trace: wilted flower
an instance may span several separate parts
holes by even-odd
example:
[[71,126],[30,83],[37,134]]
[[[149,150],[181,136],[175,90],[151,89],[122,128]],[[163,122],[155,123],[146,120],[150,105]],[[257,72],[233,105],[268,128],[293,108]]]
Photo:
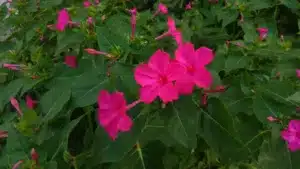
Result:
[[9,132],[5,131],[0,130],[0,139],[3,138],[7,138],[8,137],[8,133]]
[[89,0],[85,0],[83,3],[83,6],[86,8],[90,7],[92,5],[90,1],[89,3]]
[[281,132],[281,137],[287,142],[289,150],[293,152],[299,150],[300,148],[300,120],[291,120],[288,125],[288,127]]
[[259,33],[259,37],[261,41],[265,39],[266,39],[266,38],[268,34],[268,29],[266,28],[261,27],[263,28],[257,28],[257,30]]
[[70,18],[67,10],[65,9],[61,9],[63,10],[59,11],[56,25],[56,29],[59,31],[64,31],[70,20]]
[[77,66],[77,60],[76,56],[65,56],[65,64],[72,68],[76,68]]
[[93,25],[94,21],[92,17],[88,17],[87,21],[88,25]]
[[135,39],[134,38],[136,27],[136,23],[137,9],[135,8],[131,9],[129,11],[131,15],[131,31],[132,29],[131,35],[131,39]]
[[28,108],[33,109],[36,107],[37,101],[32,99],[30,95],[26,95],[26,104]]
[[191,1],[185,6],[185,10],[189,10],[192,9],[192,5]]
[[175,81],[180,78],[185,69],[181,65],[177,63],[170,58],[169,54],[158,49],[150,58],[148,64],[142,64],[138,65],[134,72],[134,76],[137,83],[141,86],[140,93],[140,100],[148,104],[154,101],[156,97],[160,97],[161,100],[165,103],[167,103],[178,99],[178,93],[177,89],[174,84],[174,80]]
[[22,116],[23,114],[23,113],[20,108],[19,103],[16,98],[12,97],[11,96],[10,101],[12,106],[16,109],[19,116]]
[[94,1],[97,6],[100,2],[100,0],[96,0]]
[[30,153],[31,155],[31,159],[36,163],[34,164],[38,164],[39,155],[38,154],[34,148],[32,148]]
[[168,10],[167,6],[161,3],[160,4],[159,2],[158,7],[155,13],[154,12],[154,16],[158,15],[159,13],[164,14],[168,14]]
[[300,77],[300,69],[296,69],[296,74],[299,79]]
[[132,126],[133,123],[131,118],[127,115],[127,111],[138,104],[141,101],[136,101],[129,105],[126,105],[126,101],[122,92],[115,92],[111,94],[107,91],[103,90],[99,92],[98,99],[98,107],[99,105],[98,114],[98,120],[100,124],[114,141],[116,139],[119,132],[125,132],[130,130]]
[[6,68],[12,70],[21,70],[21,66],[17,64],[10,64],[4,63],[3,66],[3,68]]

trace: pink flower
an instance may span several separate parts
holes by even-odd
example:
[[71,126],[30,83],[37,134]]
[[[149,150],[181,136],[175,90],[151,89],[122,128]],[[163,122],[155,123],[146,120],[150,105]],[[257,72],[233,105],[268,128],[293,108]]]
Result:
[[32,99],[30,95],[26,95],[26,104],[28,108],[33,109],[36,107],[37,101]]
[[6,68],[12,70],[21,70],[21,66],[17,64],[10,64],[4,63],[3,66],[3,68]]
[[64,31],[70,20],[70,17],[67,10],[65,9],[61,9],[63,10],[59,11],[56,25],[56,29],[59,31]]
[[169,17],[168,16],[168,21],[167,23],[168,27],[168,31],[157,37],[154,39],[158,40],[168,36],[172,36],[174,38],[178,45],[180,45],[182,42],[182,36],[181,32],[177,30],[175,22],[173,18]]
[[72,68],[76,68],[77,66],[77,60],[76,56],[65,56],[65,64]]
[[97,6],[100,2],[100,0],[96,0],[94,1]]
[[8,137],[8,133],[9,132],[5,131],[0,130],[0,139],[3,138],[7,138]]
[[88,25],[93,25],[94,21],[92,17],[88,17],[87,21]]
[[268,29],[266,28],[257,28],[257,30],[259,33],[259,37],[261,41],[265,39],[266,39],[266,38],[268,34]]
[[159,13],[164,14],[168,14],[168,10],[167,6],[161,3],[160,4],[159,2],[158,7],[155,13],[154,12],[154,16],[158,15]]
[[7,0],[8,3],[12,3],[12,0]]
[[24,161],[23,160],[19,160],[18,162],[13,165],[12,169],[18,169],[20,166]]
[[288,143],[288,147],[292,152],[296,151],[300,149],[300,120],[291,120],[289,123],[287,128],[282,131],[281,132],[281,137]]
[[83,2],[83,6],[86,8],[90,7],[92,5],[91,2],[90,2],[87,0],[86,0]]
[[206,88],[210,87],[213,81],[212,75],[210,73],[205,67],[205,65],[209,64],[213,60],[214,56],[213,51],[210,49],[205,47],[201,47],[195,51],[194,46],[192,43],[188,42],[183,44],[179,46],[175,52],[175,57],[178,62],[185,67],[186,76],[182,76],[181,79],[177,80],[176,82],[176,86],[178,89],[179,93],[184,94],[191,94],[193,90],[194,85],[198,86],[200,88]]
[[131,36],[132,41],[134,38],[136,27],[136,23],[137,9],[135,8],[131,9],[129,11],[131,15],[131,31],[132,29]]
[[16,98],[12,97],[11,96],[10,101],[12,106],[16,109],[19,116],[21,117],[23,114],[23,113],[20,108],[19,103]]
[[154,101],[157,96],[161,98],[164,103],[167,103],[178,99],[178,92],[173,82],[181,77],[182,73],[184,69],[181,65],[174,61],[170,59],[169,54],[158,49],[151,57],[147,64],[142,64],[138,65],[134,72],[134,76],[137,83],[141,86],[140,93],[140,100],[148,104]]
[[100,124],[105,130],[112,139],[114,140],[116,139],[119,132],[123,132],[130,131],[131,128],[133,123],[131,118],[128,116],[126,112],[133,107],[139,103],[141,101],[136,101],[129,105],[126,105],[126,101],[122,92],[115,92],[111,94],[105,90],[101,90],[98,96],[98,107],[99,105],[98,114],[98,120]]
[[296,69],[296,74],[299,79],[300,77],[300,69]]
[[185,10],[189,10],[193,8],[192,7],[191,1],[185,6]]

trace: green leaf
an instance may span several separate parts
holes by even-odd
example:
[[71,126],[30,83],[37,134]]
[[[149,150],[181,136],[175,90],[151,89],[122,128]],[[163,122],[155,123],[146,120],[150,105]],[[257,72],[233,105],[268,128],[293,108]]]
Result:
[[2,110],[3,109],[5,104],[7,104],[10,100],[11,97],[15,97],[19,92],[23,86],[24,80],[25,79],[19,78],[21,79],[17,79],[12,81],[8,84],[5,87],[2,91],[0,91],[1,92],[0,95],[0,110]]
[[97,26],[96,30],[98,43],[100,50],[107,52],[119,46],[123,51],[127,51],[129,48],[129,38],[131,33],[130,24],[129,18],[126,17],[121,15],[116,15],[109,18],[104,25]]
[[[77,79],[80,85],[81,86],[73,86],[72,91],[72,98],[73,98],[76,105],[76,106],[81,107],[83,107],[96,103],[99,92],[102,89],[108,84],[108,79],[105,74],[97,77],[93,77],[95,79],[92,79],[88,78],[92,76],[86,76],[82,76],[82,78],[79,78]],[[83,86],[84,82],[88,82],[89,84]],[[95,83],[90,84],[91,82],[92,81]]]
[[43,121],[47,121],[51,120],[56,117],[63,108],[65,104],[69,101],[71,94],[71,90],[66,88],[53,88],[41,97],[40,103],[42,111],[45,116],[44,115]]
[[[142,132],[148,118],[148,109],[143,109],[140,113],[135,119],[134,117],[134,124],[130,132],[123,133],[119,133],[119,134],[118,138],[114,141],[113,142],[110,138],[109,139],[107,134],[102,127],[97,129],[96,132],[95,139],[93,147],[94,147],[94,153],[93,158],[91,161],[92,165],[97,165],[100,163],[115,162],[119,161],[120,160],[133,148]],[[99,161],[100,158],[100,162]]]
[[201,120],[199,132],[200,135],[213,150],[219,154],[222,162],[231,163],[237,161],[241,161],[246,159],[252,152],[249,148],[247,144],[240,138],[240,134],[236,131],[235,126],[236,122],[234,118],[230,115],[221,101],[215,98],[213,98],[208,100],[209,106],[208,108],[209,112],[204,111],[202,110],[201,116],[200,120]]
[[44,0],[40,2],[40,8],[49,8],[59,5],[64,1],[62,0]]
[[217,15],[219,21],[222,20],[222,26],[223,28],[227,26],[229,24],[235,21],[236,21],[236,18],[237,20],[239,14],[237,10],[231,9],[224,9],[220,11]]
[[300,92],[297,92],[287,98],[289,101],[293,101],[299,103],[300,103]]
[[77,32],[70,30],[67,29],[67,30],[59,34],[58,33],[57,39],[57,43],[55,55],[56,56],[65,50],[66,50],[67,47],[73,48],[78,46],[78,49],[81,42],[84,41],[84,34],[81,32]]
[[299,9],[300,3],[296,0],[280,0],[282,4],[289,8],[294,9]]
[[250,63],[251,63],[249,58],[246,56],[239,56],[235,55],[231,55],[226,59],[225,66],[225,71],[229,72],[229,71],[237,69],[245,68],[249,67]]
[[170,120],[169,122],[168,129],[171,135],[177,142],[181,144],[187,148],[195,148],[197,143],[197,138],[196,138],[198,122],[199,118],[199,111],[197,110],[197,106],[193,103],[192,98],[193,97],[181,97],[180,99],[173,104],[172,105],[172,109],[173,115]]

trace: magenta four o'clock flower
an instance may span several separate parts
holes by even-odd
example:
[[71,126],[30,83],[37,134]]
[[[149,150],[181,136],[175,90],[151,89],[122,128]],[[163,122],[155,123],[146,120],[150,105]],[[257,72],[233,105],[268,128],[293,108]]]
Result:
[[288,127],[281,132],[281,136],[287,143],[289,150],[293,152],[299,150],[300,150],[300,120],[291,120],[288,125]]
[[200,88],[207,88],[211,86],[213,80],[212,76],[208,70],[204,67],[208,64],[213,60],[214,56],[214,55],[211,49],[205,47],[201,47],[196,50],[194,48],[193,44],[189,42],[190,43],[185,43],[179,46],[175,52],[176,61],[177,61],[186,68],[185,69],[186,74],[185,76],[181,76],[181,78],[176,81],[176,85],[180,93],[185,94],[191,94],[193,90],[194,85],[198,86]]
[[159,13],[164,14],[168,14],[168,10],[167,6],[161,3],[159,3],[156,11],[154,14],[154,16],[158,15]]
[[300,77],[300,69],[296,69],[296,74],[299,79]]
[[64,31],[67,26],[68,26],[70,19],[70,17],[67,10],[65,9],[61,9],[63,10],[59,11],[56,25],[56,29],[59,31]]
[[125,132],[130,130],[133,124],[133,122],[131,118],[127,115],[127,111],[138,104],[140,101],[138,100],[129,105],[126,105],[126,101],[122,92],[115,92],[111,94],[105,90],[101,90],[98,96],[98,107],[99,105],[98,114],[98,120],[100,124],[106,131],[108,133],[112,140],[116,139],[119,132]]

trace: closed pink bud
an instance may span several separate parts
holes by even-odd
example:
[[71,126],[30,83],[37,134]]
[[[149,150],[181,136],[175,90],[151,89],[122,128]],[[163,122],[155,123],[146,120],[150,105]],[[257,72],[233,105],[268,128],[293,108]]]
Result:
[[11,97],[10,101],[12,106],[16,109],[19,116],[21,117],[23,114],[23,113],[20,108],[19,103],[16,99],[17,98]]
[[98,5],[100,2],[100,0],[95,0],[95,4]]
[[296,69],[296,74],[299,79],[300,77],[300,69]]
[[88,17],[87,21],[88,25],[92,25],[94,22],[93,18],[92,17]]
[[192,8],[192,6],[191,1],[186,5],[185,10],[191,10]]
[[259,32],[259,37],[261,41],[267,38],[268,33],[268,29],[266,28],[262,28],[264,27],[260,28],[257,28],[258,34]]
[[20,65],[14,64],[10,64],[4,63],[3,66],[3,68],[6,68],[12,70],[21,70]]
[[272,116],[268,116],[267,119],[270,123],[271,122],[279,121],[279,119],[275,118]]
[[24,161],[23,160],[19,160],[18,162],[13,165],[12,169],[18,169],[20,166]]

